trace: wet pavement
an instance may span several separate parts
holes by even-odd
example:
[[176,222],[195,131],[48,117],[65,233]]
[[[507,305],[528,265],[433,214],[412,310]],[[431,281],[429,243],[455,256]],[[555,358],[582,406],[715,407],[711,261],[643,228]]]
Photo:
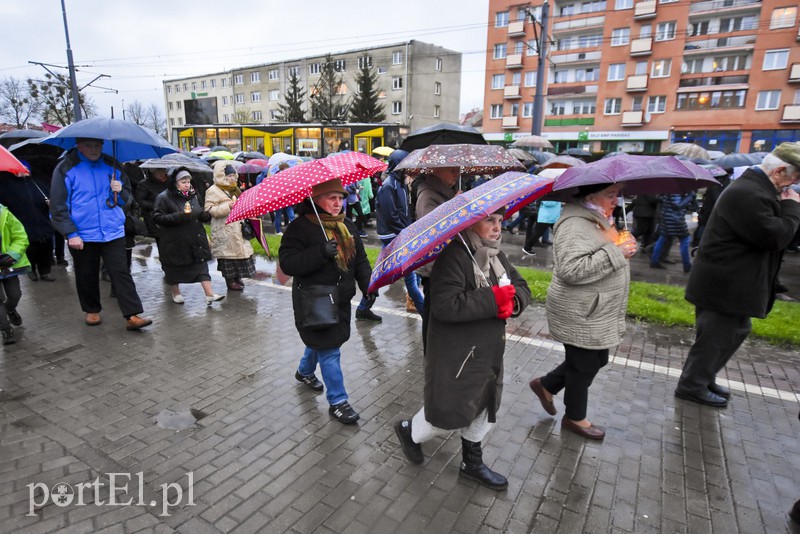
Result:
[[[362,418],[357,425],[343,426],[328,415],[325,397],[303,387],[292,377],[303,348],[293,325],[290,291],[274,282],[274,264],[258,260],[266,279],[248,281],[245,291],[206,308],[199,285],[183,287],[186,304],[172,303],[152,246],[144,243],[134,250],[134,278],[153,325],[141,332],[128,332],[112,298],[104,298],[103,325],[85,327],[74,290],[71,268],[56,268],[56,283],[23,281],[19,343],[0,349],[0,532],[338,532],[566,532],[794,532],[785,514],[800,494],[800,423],[797,419],[800,372],[796,351],[748,340],[727,368],[723,381],[734,391],[729,408],[718,410],[676,400],[672,392],[693,335],[692,330],[656,328],[634,322],[591,388],[589,418],[608,430],[605,442],[590,442],[560,430],[561,397],[555,399],[560,414],[553,419],[542,410],[526,383],[559,363],[564,350],[550,339],[542,306],[533,306],[508,325],[503,402],[497,424],[484,442],[484,461],[509,479],[509,490],[497,493],[459,477],[460,441],[457,435],[424,444],[425,464],[410,466],[401,452],[391,424],[421,408],[423,381],[419,318],[405,311],[402,289],[397,283],[379,298],[374,311],[383,316],[382,324],[353,322],[352,336],[342,349],[342,362],[351,402]],[[635,257],[632,277],[680,284],[685,278],[679,265],[657,272]],[[522,257],[520,237],[509,237],[506,248],[516,263],[547,268],[550,250],[538,248],[535,258]],[[787,258],[785,283],[798,298],[798,257]],[[212,263],[213,286],[219,293],[225,286]]]

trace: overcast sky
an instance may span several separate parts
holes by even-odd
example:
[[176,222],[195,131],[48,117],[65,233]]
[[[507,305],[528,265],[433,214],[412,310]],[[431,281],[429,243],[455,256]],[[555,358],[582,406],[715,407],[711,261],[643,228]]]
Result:
[[[163,107],[162,79],[191,76],[272,61],[296,59],[315,54],[342,51],[415,39],[462,52],[461,112],[482,107],[483,97],[488,0],[414,0],[396,1],[308,0],[304,1],[240,0],[229,2],[198,0],[65,0],[71,47],[75,63],[79,68],[78,83],[81,87],[100,74],[109,76],[97,80],[93,85],[118,90],[118,94],[93,87],[87,90],[101,115],[110,116],[112,105],[120,118],[123,99],[126,106],[137,99],[146,106],[154,101]],[[66,44],[60,0],[1,0],[0,19],[4,22],[0,49],[0,77],[42,78],[46,72],[41,66],[29,65],[30,61],[66,66]]]

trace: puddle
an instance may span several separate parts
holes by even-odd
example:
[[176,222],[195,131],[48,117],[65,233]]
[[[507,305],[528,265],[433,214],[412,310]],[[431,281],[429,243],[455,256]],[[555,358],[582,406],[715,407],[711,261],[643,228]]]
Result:
[[158,426],[165,429],[180,430],[194,428],[197,421],[207,416],[208,414],[199,410],[190,408],[176,412],[169,409],[164,409],[156,415],[156,422]]

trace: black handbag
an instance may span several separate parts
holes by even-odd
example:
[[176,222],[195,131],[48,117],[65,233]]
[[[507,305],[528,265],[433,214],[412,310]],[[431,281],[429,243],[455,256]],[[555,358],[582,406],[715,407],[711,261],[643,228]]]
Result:
[[329,328],[339,323],[338,294],[337,285],[310,285],[306,286],[298,286],[300,311],[300,327],[312,330],[321,330]]
[[247,242],[256,237],[255,233],[249,220],[242,220],[241,223],[242,236]]

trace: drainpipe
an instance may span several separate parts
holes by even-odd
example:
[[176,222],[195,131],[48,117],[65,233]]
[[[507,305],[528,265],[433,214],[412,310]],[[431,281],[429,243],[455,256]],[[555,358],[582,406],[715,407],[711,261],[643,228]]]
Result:
[[411,88],[411,82],[409,78],[409,65],[410,61],[409,52],[409,42],[405,42],[405,82],[406,86],[404,94],[404,114],[406,121],[410,128],[409,102],[409,95]]

